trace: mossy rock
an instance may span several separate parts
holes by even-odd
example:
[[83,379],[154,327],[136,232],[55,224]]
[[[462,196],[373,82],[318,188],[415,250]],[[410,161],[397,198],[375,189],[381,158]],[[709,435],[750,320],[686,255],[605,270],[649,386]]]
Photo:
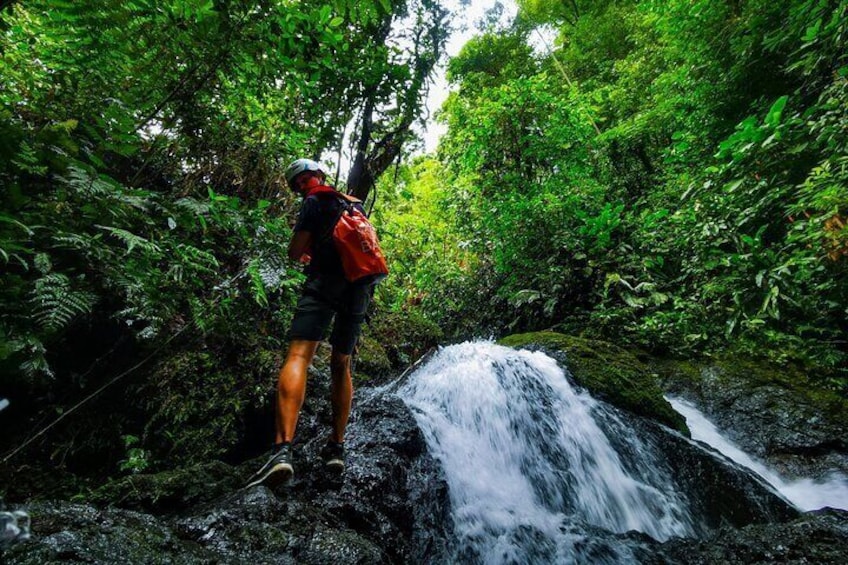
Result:
[[595,396],[620,408],[657,421],[689,436],[684,417],[677,413],[664,398],[657,376],[633,354],[611,343],[595,340],[590,340],[553,332],[534,332],[508,336],[498,341],[502,345],[517,348],[533,348],[565,353],[568,368],[577,383],[587,389]]
[[796,396],[799,403],[813,407],[832,424],[848,429],[848,400],[836,390],[827,386],[827,382],[796,366],[780,365],[767,361],[729,353],[694,361],[685,361],[666,359],[655,359],[649,363],[651,371],[658,374],[668,390],[697,390],[703,393],[703,389],[710,388],[717,390],[745,389],[744,394],[750,394],[759,388],[770,387],[787,391]]
[[239,474],[239,470],[219,461],[215,460],[189,467],[155,473],[126,476],[110,482],[92,492],[87,498],[89,502],[108,505],[138,511],[160,513],[174,513],[199,504],[209,502],[222,495],[235,490],[242,486],[244,477]]
[[385,348],[375,339],[369,336],[362,336],[359,341],[358,346],[358,352],[356,357],[354,377],[363,379],[369,382],[380,379],[392,374],[393,368],[388,356]]
[[786,390],[799,397],[799,402],[814,407],[833,424],[848,429],[848,400],[836,391],[828,387],[826,382],[816,378],[808,372],[791,365],[779,365],[769,362],[736,355],[727,354],[716,358],[710,364],[715,370],[717,378],[737,382],[746,381],[752,388],[770,386]]
[[693,402],[720,430],[726,430],[734,442],[748,453],[768,462],[787,477],[798,478],[804,477],[823,478],[835,472],[848,473],[848,442],[845,437],[848,426],[848,402],[821,373],[809,371],[797,366],[776,363],[739,354],[725,353],[695,360],[679,361],[666,359],[650,361],[651,371],[659,374],[665,391]]

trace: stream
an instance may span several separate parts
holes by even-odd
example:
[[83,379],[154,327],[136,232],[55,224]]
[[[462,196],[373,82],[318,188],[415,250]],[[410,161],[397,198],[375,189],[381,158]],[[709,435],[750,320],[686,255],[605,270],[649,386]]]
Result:
[[[697,525],[688,508],[687,496],[678,488],[661,456],[622,422],[613,410],[570,385],[563,370],[553,359],[540,352],[519,351],[485,342],[474,342],[445,347],[411,376],[399,394],[413,410],[431,453],[441,464],[447,477],[456,533],[459,543],[457,559],[493,563],[562,562],[628,562],[633,558],[626,543],[586,549],[594,528],[618,534],[635,530],[659,540],[693,535]],[[627,458],[615,450],[609,438],[612,428],[627,447]]]
[[775,471],[762,462],[757,460],[743,451],[722,433],[693,403],[679,398],[667,397],[674,409],[685,417],[693,439],[705,443],[735,462],[751,470],[770,484],[781,494],[802,511],[808,511],[826,507],[848,510],[848,477],[838,472],[833,472],[823,480],[815,480],[808,478],[793,480],[782,477]]

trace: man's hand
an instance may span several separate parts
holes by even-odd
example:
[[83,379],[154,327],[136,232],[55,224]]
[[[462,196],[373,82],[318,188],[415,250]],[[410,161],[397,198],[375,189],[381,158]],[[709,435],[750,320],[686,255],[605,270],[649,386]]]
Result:
[[310,247],[312,240],[312,236],[311,232],[305,231],[298,231],[293,234],[293,236],[288,248],[288,258],[295,261],[300,260],[305,255]]

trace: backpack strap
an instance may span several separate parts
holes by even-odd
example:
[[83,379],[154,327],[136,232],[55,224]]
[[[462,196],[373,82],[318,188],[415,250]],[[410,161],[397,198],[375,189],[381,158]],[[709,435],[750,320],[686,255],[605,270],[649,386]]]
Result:
[[[332,195],[340,205],[338,212],[324,233],[318,238],[318,242],[323,242],[331,240],[335,227],[345,212],[350,212],[351,207],[356,203],[362,202],[361,201],[349,195],[334,191]],[[327,192],[323,194],[330,194]]]
[[330,223],[328,229],[317,240],[317,242],[322,242],[332,239],[332,235],[336,225],[346,211],[349,212],[353,206],[357,204],[362,205],[362,201],[354,196],[340,192],[329,186],[320,186],[308,192],[307,197],[312,196],[320,197],[326,195],[334,197],[341,204],[339,213],[335,217],[332,223]]

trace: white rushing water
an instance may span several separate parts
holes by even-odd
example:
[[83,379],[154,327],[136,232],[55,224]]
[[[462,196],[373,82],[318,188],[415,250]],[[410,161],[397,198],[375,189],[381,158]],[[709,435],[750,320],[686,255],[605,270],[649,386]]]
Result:
[[705,443],[735,462],[751,470],[762,478],[802,511],[814,510],[827,506],[848,510],[848,477],[835,472],[822,482],[805,479],[791,481],[783,478],[764,464],[748,455],[721,433],[711,421],[690,402],[679,398],[667,397],[673,408],[685,417],[693,439]]
[[[640,531],[660,540],[694,533],[683,496],[678,494],[663,463],[613,414],[585,393],[578,393],[569,384],[564,373],[554,360],[540,352],[518,351],[483,341],[446,347],[413,373],[398,393],[412,408],[432,453],[442,465],[448,483],[456,532],[461,545],[458,559],[489,563],[574,562],[578,545],[587,543],[583,528],[595,526],[613,532]],[[616,439],[639,459],[628,469],[595,419],[600,413],[606,421],[616,420],[618,433],[629,437]],[[628,562],[628,556],[618,553],[605,562]],[[548,548],[540,555],[540,546]]]

